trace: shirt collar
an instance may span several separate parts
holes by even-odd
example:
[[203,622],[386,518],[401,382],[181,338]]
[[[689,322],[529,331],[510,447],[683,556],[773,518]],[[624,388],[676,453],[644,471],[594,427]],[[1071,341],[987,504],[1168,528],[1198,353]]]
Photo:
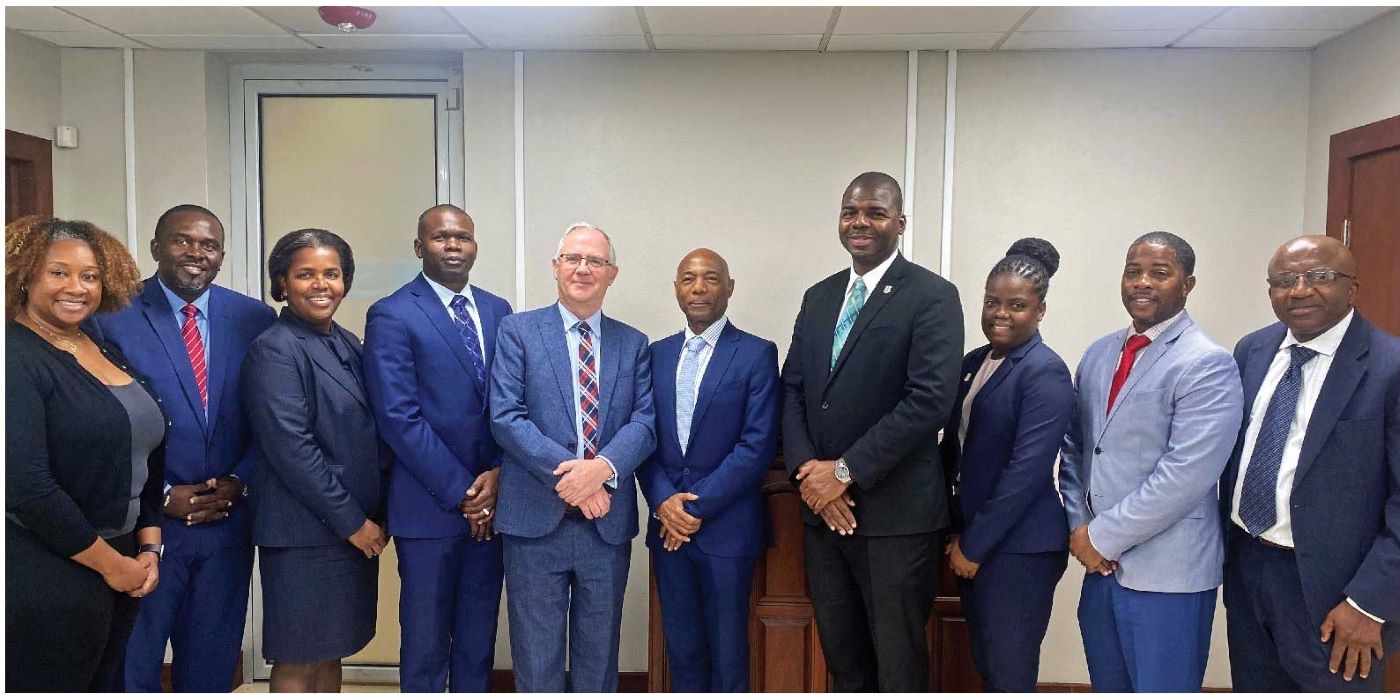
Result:
[[[714,348],[717,344],[720,335],[728,323],[727,316],[722,316],[699,335],[710,348]],[[687,326],[685,329],[685,344],[687,344],[697,335]]]
[[1184,308],[1170,318],[1159,323],[1139,333],[1132,325],[1129,329],[1128,336],[1139,334],[1144,336],[1154,342],[1166,332],[1187,313]]
[[897,250],[880,264],[863,275],[859,275],[853,265],[848,279],[847,290],[847,296],[857,277],[862,278],[866,288],[867,294],[873,294],[883,277],[894,261],[900,255]]
[[157,283],[164,293],[173,311],[177,314],[182,314],[182,309],[187,303],[191,303],[196,307],[198,315],[202,316],[207,320],[209,315],[208,311],[209,303],[210,289],[208,288],[198,297],[192,302],[187,302],[182,298],[177,295],[157,277]]
[[1323,333],[1304,343],[1300,343],[1294,336],[1290,330],[1286,331],[1286,335],[1279,348],[1280,352],[1296,344],[1301,344],[1323,355],[1332,356],[1336,353],[1353,319],[1355,311],[1351,309],[1341,321]]
[[[559,312],[566,332],[574,329],[575,326],[581,319],[577,317],[560,302],[555,302]],[[599,335],[600,331],[602,312],[600,310],[588,318],[582,321],[588,324],[594,335]]]
[[442,302],[446,305],[450,305],[451,300],[456,296],[464,296],[474,309],[475,305],[470,283],[466,283],[461,292],[455,292],[427,277],[425,273],[420,273]]

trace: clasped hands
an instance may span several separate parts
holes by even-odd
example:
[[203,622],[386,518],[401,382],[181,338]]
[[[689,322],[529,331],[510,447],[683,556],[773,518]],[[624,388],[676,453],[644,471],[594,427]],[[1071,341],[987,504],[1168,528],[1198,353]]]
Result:
[[152,552],[141,552],[134,557],[120,556],[112,566],[100,572],[105,583],[112,589],[131,597],[138,598],[148,595],[157,587],[159,578],[159,558]]
[[578,507],[587,519],[597,519],[607,514],[610,508],[611,496],[602,486],[613,474],[612,468],[607,461],[602,458],[563,460],[552,473],[560,478],[555,487],[556,494],[567,504]]
[[699,499],[698,495],[688,492],[679,492],[664,500],[657,508],[656,515],[661,524],[660,535],[665,550],[674,551],[680,548],[682,544],[690,541],[693,534],[699,530],[702,524],[702,520],[688,513],[683,506],[685,502]]
[[225,476],[196,484],[184,485],[172,485],[168,493],[169,501],[164,506],[163,510],[166,516],[184,521],[187,526],[217,521],[227,517],[236,503],[243,500],[244,485],[237,477]]
[[365,557],[371,559],[381,554],[390,539],[385,526],[367,518],[360,527],[347,540],[363,553]]
[[500,468],[494,468],[478,475],[459,503],[458,508],[464,519],[469,521],[472,538],[477,541],[488,541],[494,536],[494,514],[496,503]]
[[1077,526],[1071,533],[1069,540],[1069,548],[1071,553],[1083,566],[1087,572],[1096,572],[1104,576],[1108,576],[1118,569],[1118,562],[1106,559],[1093,545],[1088,534],[1088,524]]
[[825,522],[830,530],[841,535],[852,535],[857,525],[852,509],[856,504],[849,494],[846,485],[837,480],[834,473],[836,461],[811,459],[798,466],[796,478],[800,483],[799,492],[805,504]]

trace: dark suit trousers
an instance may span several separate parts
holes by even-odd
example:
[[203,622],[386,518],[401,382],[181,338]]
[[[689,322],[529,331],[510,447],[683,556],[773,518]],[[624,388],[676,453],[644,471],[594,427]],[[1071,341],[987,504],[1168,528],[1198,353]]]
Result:
[[1020,554],[1012,553],[992,553],[981,565],[973,580],[958,579],[962,604],[971,633],[973,658],[987,692],[1025,692],[1036,691],[1041,645],[1048,628],[1055,589],[1067,566],[1068,551],[1062,551]]
[[841,536],[823,526],[804,524],[804,559],[822,646],[837,692],[926,691],[930,685],[925,630],[935,596],[937,567],[943,533],[927,533],[889,537]]
[[1356,676],[1349,682],[1328,670],[1332,644],[1320,642],[1320,624],[1314,624],[1306,610],[1294,552],[1263,545],[1228,520],[1231,544],[1226,564],[1225,585],[1227,630],[1233,691],[1284,692],[1317,691],[1383,692],[1386,665],[1390,657],[1372,662],[1370,678]]
[[748,692],[750,688],[748,626],[751,587],[757,557],[730,557],[709,555],[701,552],[692,541],[673,551],[655,550],[651,553],[673,692]]
[[400,674],[402,691],[422,692],[484,692],[490,689],[503,574],[502,541],[499,536],[489,541],[479,542],[466,535],[446,538],[395,538],[401,583],[400,616],[402,631]]
[[[5,689],[9,691],[64,692],[104,692],[123,691],[123,667],[125,650],[139,604],[138,600],[112,590],[97,572],[50,550],[30,532],[8,521],[6,525],[6,634]],[[136,545],[133,533],[107,540],[114,549],[125,556],[135,556]]]

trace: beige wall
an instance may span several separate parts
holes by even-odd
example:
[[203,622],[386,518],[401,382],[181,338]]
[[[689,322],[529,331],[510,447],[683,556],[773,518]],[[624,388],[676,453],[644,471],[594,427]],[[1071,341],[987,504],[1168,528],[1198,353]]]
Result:
[[37,41],[17,32],[6,30],[5,35],[5,106],[5,128],[51,140],[54,136],[54,126],[59,124],[61,110],[60,101],[60,64],[59,49],[49,44]]
[[[1091,340],[1128,323],[1117,289],[1123,254],[1133,237],[1159,228],[1180,234],[1196,248],[1198,285],[1187,307],[1210,335],[1229,348],[1246,332],[1273,320],[1264,292],[1262,260],[1300,224],[1309,55],[1302,52],[1266,52],[1116,50],[963,54],[959,57],[953,238],[953,278],[962,293],[969,347],[983,343],[976,310],[986,273],[1014,239],[1033,234],[1053,241],[1062,254],[1062,266],[1052,283],[1043,335],[1073,369]],[[1070,570],[1061,583],[1043,652],[1040,680],[1052,682],[1088,682],[1075,612],[1082,573]],[[1229,686],[1223,609],[1217,609],[1207,686]]]
[[[54,178],[55,212],[56,216],[89,220],[124,240],[126,236],[125,121],[123,108],[124,72],[121,50],[66,48],[61,50],[62,99],[62,121],[79,129],[79,148],[54,150]],[[150,255],[137,251],[137,258]]]
[[495,52],[468,52],[463,55],[463,90],[464,168],[466,209],[473,216],[478,244],[478,257],[472,273],[472,282],[507,299],[516,309],[521,308],[515,293],[515,237],[514,88],[514,60],[512,54]]
[[1400,114],[1400,11],[1393,11],[1318,47],[1313,52],[1309,99],[1305,209],[1304,223],[1299,233],[1325,233],[1330,138],[1333,134]]

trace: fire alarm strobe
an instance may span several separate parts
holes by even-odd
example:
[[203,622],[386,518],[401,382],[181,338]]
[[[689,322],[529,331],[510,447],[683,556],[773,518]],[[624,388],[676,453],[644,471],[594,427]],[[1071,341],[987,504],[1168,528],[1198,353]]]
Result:
[[369,28],[373,24],[377,17],[375,12],[364,8],[351,6],[322,6],[318,8],[318,13],[322,20],[343,32],[350,33]]

